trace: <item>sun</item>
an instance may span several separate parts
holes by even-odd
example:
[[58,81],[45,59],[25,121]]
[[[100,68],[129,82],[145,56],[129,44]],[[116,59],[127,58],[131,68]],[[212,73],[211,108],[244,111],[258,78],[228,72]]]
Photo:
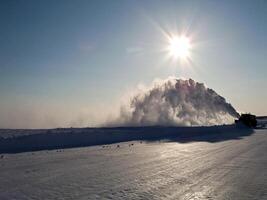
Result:
[[191,46],[189,38],[185,36],[174,36],[169,39],[169,43],[168,50],[172,57],[176,58],[185,59],[189,57],[190,56],[190,52]]

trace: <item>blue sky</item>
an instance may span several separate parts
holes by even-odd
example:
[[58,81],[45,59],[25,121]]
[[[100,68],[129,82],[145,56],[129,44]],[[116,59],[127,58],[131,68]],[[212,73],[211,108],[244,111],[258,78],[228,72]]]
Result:
[[[238,110],[242,112],[250,112],[260,115],[267,115],[267,82],[266,78],[267,72],[266,60],[267,54],[267,4],[265,0],[247,1],[102,1],[72,1],[64,0],[48,1],[29,0],[25,1],[4,0],[0,2],[0,92],[1,96],[0,107],[0,127],[23,128],[30,128],[64,126],[94,125],[119,101],[121,96],[140,83],[149,84],[156,78],[166,78],[170,76],[192,78],[205,84],[223,96]],[[166,59],[166,52],[161,51],[167,44],[166,39],[161,30],[173,34],[178,34],[185,31],[192,37],[192,62],[189,67],[182,63]]]

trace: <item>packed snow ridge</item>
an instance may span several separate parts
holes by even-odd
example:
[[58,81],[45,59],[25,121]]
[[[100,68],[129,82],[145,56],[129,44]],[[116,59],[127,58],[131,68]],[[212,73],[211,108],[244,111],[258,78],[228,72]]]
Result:
[[226,102],[225,98],[219,95],[213,90],[207,87],[202,83],[197,82],[191,79],[187,80],[172,78],[154,81],[151,87],[139,91],[134,94],[127,104],[121,107],[119,118],[109,124],[111,125],[128,126],[151,126],[155,125],[170,126],[204,126],[228,124],[233,123],[235,118],[239,117],[239,114],[232,105]]

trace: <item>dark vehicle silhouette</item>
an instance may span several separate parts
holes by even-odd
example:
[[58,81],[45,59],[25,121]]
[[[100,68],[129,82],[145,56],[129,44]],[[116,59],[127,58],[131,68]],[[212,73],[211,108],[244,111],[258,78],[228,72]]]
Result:
[[242,114],[238,120],[236,120],[236,123],[241,123],[251,128],[255,128],[257,125],[257,120],[255,115],[249,114]]

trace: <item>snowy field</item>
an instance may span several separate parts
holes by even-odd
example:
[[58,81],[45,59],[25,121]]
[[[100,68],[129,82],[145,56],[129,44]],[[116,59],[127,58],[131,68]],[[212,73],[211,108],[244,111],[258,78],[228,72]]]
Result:
[[[0,199],[104,199],[214,199],[229,199],[238,200],[267,199],[267,129],[257,129],[252,132],[227,127],[221,128],[215,128],[208,129],[202,128],[209,134],[193,134],[189,137],[176,137],[172,134],[158,134],[158,139],[151,137],[141,140],[130,140],[134,137],[119,143],[102,144],[85,147],[59,149],[54,147],[37,151],[28,151],[29,149],[22,148],[20,153],[2,153],[0,161]],[[19,135],[27,135],[25,131],[15,134],[16,131],[9,135],[3,130],[1,131],[2,143],[8,139],[27,141],[27,139],[19,139]],[[33,131],[30,135],[37,135],[47,132],[43,130],[37,133]],[[142,136],[141,132],[134,129],[131,131],[140,133],[138,137]],[[4,150],[12,150],[12,145]],[[186,131],[194,133],[191,129]],[[51,134],[50,139],[55,136]],[[204,131],[199,128],[199,132]]]

